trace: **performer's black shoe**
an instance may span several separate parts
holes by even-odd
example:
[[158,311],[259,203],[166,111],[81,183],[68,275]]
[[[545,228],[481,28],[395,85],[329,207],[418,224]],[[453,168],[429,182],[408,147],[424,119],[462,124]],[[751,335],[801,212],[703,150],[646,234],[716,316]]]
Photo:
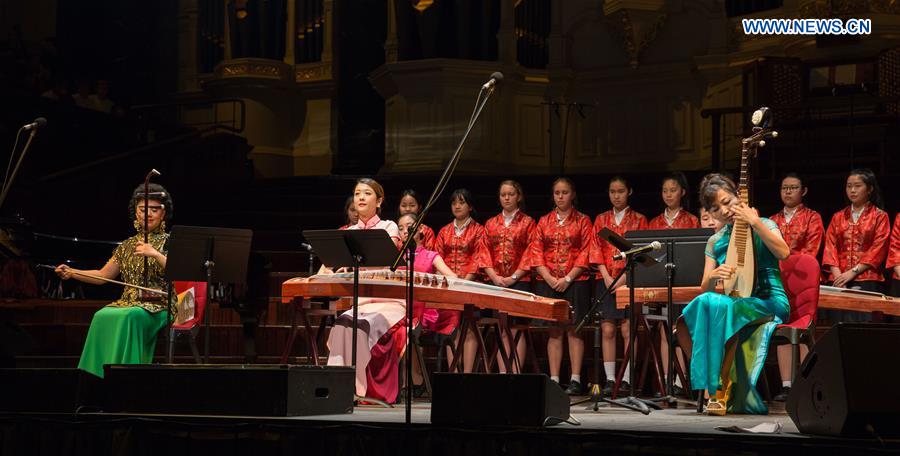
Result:
[[[671,394],[675,397],[683,397],[684,395],[684,390],[680,387],[677,385],[673,385],[673,394]],[[654,393],[654,398],[659,398],[663,397],[664,394],[658,391]]]
[[788,397],[790,393],[791,387],[783,387],[781,392],[773,398],[774,401],[783,402],[785,402]]
[[566,394],[572,396],[580,396],[586,394],[586,390],[584,386],[578,381],[572,380],[569,384],[565,391]]
[[610,396],[612,393],[613,388],[614,390],[615,383],[613,380],[607,380],[604,385],[602,389],[602,394],[605,396]]
[[[612,392],[615,387],[615,382],[611,380],[607,380],[606,384],[604,385],[603,392],[603,396],[611,396]],[[618,394],[619,395],[627,394],[631,392],[631,387],[628,382],[623,380],[619,385]]]

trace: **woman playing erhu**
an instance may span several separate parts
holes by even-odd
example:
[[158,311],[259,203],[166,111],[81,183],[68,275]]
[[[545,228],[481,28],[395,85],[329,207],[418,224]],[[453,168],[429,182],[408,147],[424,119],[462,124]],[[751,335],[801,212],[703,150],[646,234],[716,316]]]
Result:
[[[120,298],[96,312],[90,325],[78,368],[99,377],[104,377],[103,365],[108,364],[139,364],[151,362],[155,349],[157,334],[167,323],[167,304],[159,299],[149,298],[136,288],[126,286]],[[173,212],[173,202],[168,192],[161,185],[149,184],[149,191],[152,196],[145,201],[143,184],[134,190],[128,208],[129,216],[137,233],[120,244],[106,264],[100,270],[79,270],[63,264],[58,266],[55,271],[64,281],[72,278],[89,284],[103,284],[103,280],[87,277],[94,276],[111,280],[119,276],[125,283],[143,286],[144,259],[149,258],[146,287],[161,290],[165,288],[164,272],[166,264],[165,245],[169,235],[165,231],[167,222],[171,220]],[[146,231],[148,242],[143,242]]]

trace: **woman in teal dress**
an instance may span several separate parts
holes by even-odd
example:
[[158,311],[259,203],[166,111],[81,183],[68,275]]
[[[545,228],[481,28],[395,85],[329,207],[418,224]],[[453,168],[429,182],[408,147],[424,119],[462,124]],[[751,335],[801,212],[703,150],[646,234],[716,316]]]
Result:
[[[90,326],[78,368],[102,378],[104,364],[130,364],[151,363],[154,354],[157,334],[167,323],[167,307],[165,301],[156,301],[142,296],[143,291],[126,286],[120,298],[95,313]],[[56,268],[57,274],[64,280],[71,278],[87,283],[100,284],[104,282],[77,274],[82,273],[112,279],[118,276],[126,283],[143,286],[144,257],[148,258],[149,269],[147,287],[160,290],[165,289],[164,272],[166,264],[165,245],[169,235],[164,230],[173,213],[173,202],[168,192],[159,184],[150,184],[149,189],[151,196],[145,205],[143,184],[133,192],[129,208],[129,213],[137,233],[121,243],[103,268],[96,270],[80,270],[61,265]],[[144,230],[148,230],[148,242],[144,243]],[[147,226],[143,225],[147,210]]]
[[[701,202],[708,212],[724,226],[709,239],[706,249],[706,261],[701,288],[706,292],[693,300],[682,313],[691,338],[691,383],[694,390],[706,389],[710,398],[706,411],[714,416],[732,413],[766,414],[768,410],[754,386],[763,368],[771,337],[776,325],[788,319],[790,311],[788,301],[780,277],[779,260],[786,259],[790,252],[775,223],[758,215],[756,210],[742,203],[738,196],[734,182],[728,177],[716,173],[705,176],[701,184],[700,195]],[[755,288],[749,298],[733,298],[713,291],[719,281],[730,278],[735,268],[724,264],[734,221],[746,221],[751,228],[753,237],[756,269]],[[731,336],[736,336],[735,346],[725,347]]]

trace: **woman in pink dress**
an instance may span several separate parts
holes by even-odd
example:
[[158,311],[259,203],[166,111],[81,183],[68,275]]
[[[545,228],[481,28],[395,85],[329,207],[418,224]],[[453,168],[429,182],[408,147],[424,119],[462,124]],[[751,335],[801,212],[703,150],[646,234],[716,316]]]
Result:
[[[359,297],[356,374],[356,395],[392,402],[396,401],[398,393],[399,359],[405,347],[406,304],[404,300],[368,297]],[[328,365],[350,365],[352,361],[352,343],[351,312],[345,312],[337,320],[328,338],[329,356]],[[435,252],[417,246],[414,270],[422,272],[437,272],[448,276],[455,277],[452,271]],[[414,215],[408,214],[400,218],[401,226],[398,230],[398,240],[404,241],[415,219]],[[420,320],[425,307],[418,302],[414,309],[415,318]],[[364,219],[364,214],[360,211],[360,220]]]

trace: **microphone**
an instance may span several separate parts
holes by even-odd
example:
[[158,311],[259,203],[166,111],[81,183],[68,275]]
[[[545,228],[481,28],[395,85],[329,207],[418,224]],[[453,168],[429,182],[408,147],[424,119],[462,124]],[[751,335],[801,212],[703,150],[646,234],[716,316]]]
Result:
[[47,119],[43,117],[38,117],[31,123],[27,124],[22,128],[26,131],[39,128],[46,126],[47,122]]
[[613,257],[614,260],[620,260],[624,259],[629,256],[643,253],[656,250],[660,250],[662,248],[662,244],[658,241],[654,241],[649,244],[641,247],[636,247],[626,251],[617,253]]
[[501,72],[495,72],[490,75],[490,80],[482,86],[482,89],[485,90],[493,88],[496,84],[502,81],[504,77]]
[[301,243],[301,247],[311,253],[314,253],[313,249],[311,245],[307,243]]

